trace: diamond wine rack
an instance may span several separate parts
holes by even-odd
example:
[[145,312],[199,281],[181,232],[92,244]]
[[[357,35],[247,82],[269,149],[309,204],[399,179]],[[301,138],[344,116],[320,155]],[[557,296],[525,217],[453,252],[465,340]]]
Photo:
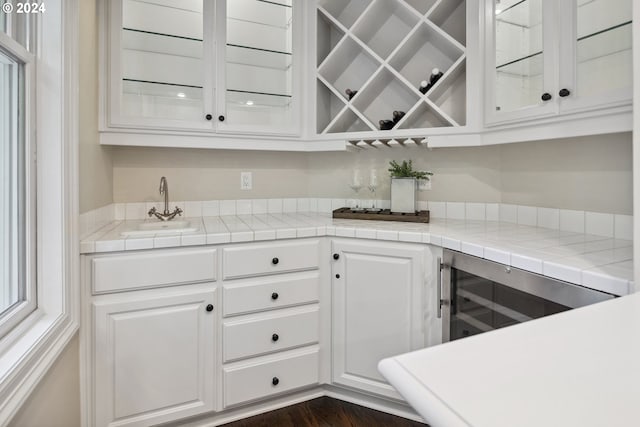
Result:
[[[380,120],[392,120],[393,111],[402,111],[406,114],[393,126],[393,130],[461,126],[466,123],[466,0],[317,0],[317,134],[326,134],[378,131]],[[419,89],[421,80],[428,80],[433,68],[437,68],[444,74],[424,95]],[[347,89],[357,92],[350,100],[346,93]]]

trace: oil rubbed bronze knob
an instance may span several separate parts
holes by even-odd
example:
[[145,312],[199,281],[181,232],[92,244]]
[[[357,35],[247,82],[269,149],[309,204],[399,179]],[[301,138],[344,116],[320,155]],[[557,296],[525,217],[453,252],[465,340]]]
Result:
[[542,101],[548,101],[552,99],[552,95],[548,93],[544,93],[541,97]]
[[275,265],[277,265],[279,263],[279,259],[276,257],[275,256],[272,260],[272,264]]
[[338,279],[341,277],[340,274],[336,274],[335,277]]
[[277,386],[279,383],[279,379],[277,377],[273,377],[272,380],[272,384],[273,386]]
[[224,115],[220,115],[219,114],[218,119],[220,122],[224,122],[225,118],[225,116]]
[[564,88],[559,91],[559,96],[562,97],[566,97],[570,95],[571,93],[569,89]]
[[272,340],[273,342],[277,342],[279,339],[279,335],[274,333],[272,336]]
[[213,311],[214,307],[212,304],[208,304],[206,307],[206,311],[209,312]]
[[337,253],[333,254],[333,258],[334,260],[338,260],[340,256],[338,255],[340,254]]
[[212,120],[213,116],[211,114],[207,114],[205,117],[207,121],[208,119],[208,121]]
[[279,298],[279,294],[275,292],[274,291],[271,295],[271,299],[273,300],[277,300]]

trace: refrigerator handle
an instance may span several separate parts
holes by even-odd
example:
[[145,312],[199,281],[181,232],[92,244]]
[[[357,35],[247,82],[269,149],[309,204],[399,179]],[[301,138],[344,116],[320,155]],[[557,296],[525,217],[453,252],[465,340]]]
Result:
[[443,302],[442,297],[442,275],[443,265],[441,257],[438,257],[437,260],[437,312],[437,318],[442,318],[442,306]]

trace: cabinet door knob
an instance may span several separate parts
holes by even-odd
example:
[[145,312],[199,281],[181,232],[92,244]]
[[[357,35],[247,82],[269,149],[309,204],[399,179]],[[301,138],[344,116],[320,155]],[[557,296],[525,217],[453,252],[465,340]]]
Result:
[[275,292],[274,291],[271,295],[271,299],[273,300],[277,300],[279,298],[279,294]]
[[277,342],[279,339],[279,335],[274,333],[272,336],[272,340],[273,342]]
[[279,259],[276,257],[275,256],[272,260],[272,264],[275,265],[277,265],[279,263]]
[[571,93],[569,89],[564,88],[559,91],[559,96],[562,97],[566,97],[570,95]]
[[336,260],[338,260],[340,257],[338,253],[334,253],[333,255],[333,259]]
[[219,121],[222,122],[225,120],[225,116],[223,115],[219,115],[218,118]]
[[341,277],[340,274],[336,274],[335,277],[338,279]]
[[279,379],[277,377],[273,377],[272,380],[272,384],[273,386],[277,386],[279,383]]
[[205,118],[209,121],[213,119],[211,118],[214,117],[210,114],[206,114]]
[[212,304],[208,304],[206,307],[206,311],[209,312],[213,311],[214,307]]
[[544,101],[548,101],[552,99],[552,95],[549,93],[544,93],[541,97],[542,100]]

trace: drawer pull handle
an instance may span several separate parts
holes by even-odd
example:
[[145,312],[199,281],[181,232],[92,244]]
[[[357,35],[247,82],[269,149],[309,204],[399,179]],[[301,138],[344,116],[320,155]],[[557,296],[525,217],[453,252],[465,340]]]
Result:
[[206,307],[206,311],[209,312],[213,311],[214,307],[212,304],[208,304]]
[[279,298],[279,294],[275,292],[274,291],[271,295],[271,299],[273,300],[277,300]]
[[272,264],[275,265],[277,265],[279,263],[279,259],[276,257],[275,256],[272,260]]
[[277,342],[279,339],[279,335],[274,333],[272,336],[272,340],[273,342]]
[[273,386],[277,386],[279,383],[279,379],[277,377],[273,377],[272,380],[272,384]]

